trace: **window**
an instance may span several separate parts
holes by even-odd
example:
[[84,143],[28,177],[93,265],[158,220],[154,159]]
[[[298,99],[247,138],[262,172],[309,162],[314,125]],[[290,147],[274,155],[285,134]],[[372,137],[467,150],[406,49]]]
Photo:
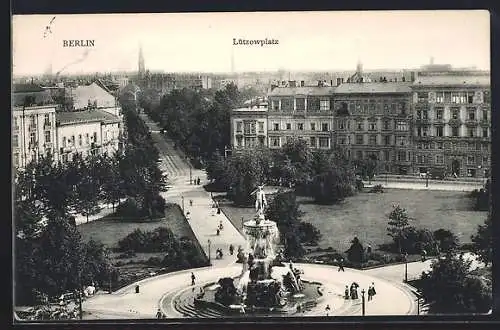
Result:
[[[325,111],[331,110],[330,109],[330,101],[328,100],[321,100],[320,103],[320,110]],[[347,103],[346,106],[347,108]]]
[[265,144],[265,137],[263,136],[259,136],[258,139],[259,145],[264,146]]
[[319,144],[320,148],[328,148],[329,146],[329,138],[325,137],[320,137],[319,140]]
[[97,132],[94,132],[93,135],[93,142],[97,143]]
[[475,157],[473,156],[467,156],[467,161],[468,165],[474,165],[475,163]]
[[463,92],[452,92],[451,95],[451,102],[454,103],[462,104],[463,103],[467,103],[467,93]]
[[373,131],[376,130],[377,130],[377,123],[373,121],[369,123],[369,130]]
[[408,131],[408,123],[404,121],[398,121],[396,124],[396,130],[399,131]]
[[314,124],[317,124],[313,122],[311,123],[310,124],[311,131],[315,131],[316,125]]
[[357,152],[356,150],[356,159],[363,159],[363,155],[362,151],[358,150]]
[[388,146],[389,145],[391,145],[391,137],[390,135],[386,135],[385,137],[384,135],[384,144]]
[[13,141],[13,146],[14,148],[18,148],[19,146],[19,136],[16,134],[14,134],[12,139]]
[[437,109],[436,112],[436,119],[441,120],[443,119],[443,111],[444,113],[443,109]]
[[475,119],[475,110],[469,110],[468,113],[468,119],[474,121]]
[[287,130],[291,130],[291,123],[286,123],[286,128]]
[[429,130],[428,126],[423,126],[422,129],[422,136],[429,136]]
[[405,151],[399,151],[397,154],[397,161],[403,162],[407,160],[407,155]]
[[444,92],[436,92],[436,103],[443,103],[444,101]]
[[283,98],[281,101],[281,110],[285,112],[290,112],[293,108],[293,98]]
[[488,138],[488,130],[487,128],[483,128],[482,131],[482,137],[484,138]]
[[459,128],[455,126],[456,127],[452,127],[452,136],[454,137],[458,137],[459,135]]
[[377,136],[375,135],[370,135],[369,138],[369,144],[372,145],[376,145],[377,143],[377,138],[376,140]]
[[361,131],[364,130],[364,125],[363,121],[357,121],[357,130]]
[[305,98],[296,98],[295,104],[296,106],[296,111],[305,111]]
[[363,135],[356,135],[356,144],[362,145],[363,143],[364,145],[364,139]]
[[254,137],[245,137],[245,146],[248,147],[255,147],[256,145],[256,138]]
[[305,124],[301,123],[297,123],[297,129],[299,130],[303,130],[304,127],[302,126]]
[[13,127],[15,131],[18,130],[19,130],[19,126],[18,119],[17,117],[13,117]]
[[89,141],[90,137],[89,139],[89,133],[86,133],[86,136],[85,141],[86,145],[89,145],[90,142]]
[[384,123],[384,130],[389,130],[390,128],[390,122],[389,120],[385,120]]
[[242,132],[242,125],[243,125],[241,121],[239,121],[238,123],[237,121],[236,131],[240,133]]
[[474,129],[472,128],[468,128],[468,137],[474,137]]
[[51,122],[50,124],[50,116],[49,114],[45,114],[44,117],[44,126],[50,126]]
[[34,128],[36,128],[36,117],[34,116],[30,116],[30,126]]
[[436,129],[436,136],[439,137],[443,137],[443,127],[441,126],[437,126]]
[[387,150],[385,150],[384,153],[384,158],[386,161],[390,161],[391,160],[390,157],[390,152]]
[[274,147],[279,147],[280,145],[280,138],[278,137],[270,137],[270,145]]
[[273,110],[278,111],[279,109],[279,101],[275,100],[272,100],[271,102],[272,108]]
[[397,136],[396,139],[396,143],[398,146],[402,146],[406,145],[406,137],[402,136]]
[[452,108],[451,114],[452,119],[456,120],[459,119],[459,109],[455,109],[457,108],[453,109]]
[[490,102],[491,104],[491,100],[490,91],[483,91],[483,103],[489,104]]
[[444,163],[444,159],[443,155],[436,155],[436,164],[442,164]]
[[468,92],[467,95],[467,103],[472,104],[474,100],[474,93],[472,92]]
[[322,123],[322,130],[323,132],[327,132],[328,130],[328,123]]
[[34,147],[36,143],[36,132],[31,132],[30,135],[30,143],[31,147]]
[[256,134],[256,122],[245,122],[244,125],[244,134],[247,135],[251,135]]
[[[83,142],[82,141],[82,136],[80,133],[78,137],[78,142],[79,146],[82,146]],[[106,139],[107,141],[107,132],[105,132]]]
[[487,110],[483,110],[482,113],[482,117],[483,121],[487,121],[488,119],[488,114]]
[[47,143],[51,143],[51,132],[49,131],[45,131],[44,135],[45,139],[46,144]]
[[258,129],[259,133],[263,133],[264,131],[264,122],[258,122]]
[[417,98],[418,102],[427,102],[428,98],[428,93],[426,92],[421,92],[417,93]]
[[17,152],[13,154],[14,167],[15,166],[16,168],[19,164],[19,152],[18,154]]
[[436,145],[436,149],[443,149],[443,143],[441,142],[437,142]]
[[431,149],[431,144],[427,142],[423,144],[425,150],[426,149]]
[[468,147],[469,150],[475,150],[475,143],[469,142]]
[[236,138],[237,142],[237,146],[240,147],[242,146],[242,137],[239,136]]
[[444,92],[444,103],[450,103],[451,101],[451,92]]
[[489,162],[489,157],[486,155],[482,157],[482,161],[483,165],[487,165]]
[[339,120],[338,123],[338,127],[340,130],[344,130],[346,127],[346,121],[344,120]]
[[406,103],[404,102],[400,102],[399,105],[399,113],[403,115],[406,113]]
[[310,146],[315,148],[316,147],[317,147],[316,137],[310,137]]
[[424,164],[425,162],[425,157],[422,155],[417,155],[416,158],[416,162],[419,164]]
[[342,145],[346,145],[347,144],[346,137],[344,136],[342,136],[338,138],[338,144]]
[[429,111],[428,113],[428,110],[423,110],[422,113],[422,118],[423,120],[427,120],[429,116],[428,115]]
[[279,123],[274,123],[273,126],[273,130],[275,131],[279,131]]

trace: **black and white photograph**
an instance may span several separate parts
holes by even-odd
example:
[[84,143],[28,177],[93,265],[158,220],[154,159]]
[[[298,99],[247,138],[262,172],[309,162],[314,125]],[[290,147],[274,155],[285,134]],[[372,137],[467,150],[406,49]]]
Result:
[[490,13],[485,10],[397,10],[389,11],[328,11],[66,14],[12,15],[11,161],[12,165],[13,323],[72,321],[154,320],[158,322],[215,319],[238,322],[267,318],[326,320],[372,317],[415,317],[493,314],[493,245],[491,181],[491,134]]

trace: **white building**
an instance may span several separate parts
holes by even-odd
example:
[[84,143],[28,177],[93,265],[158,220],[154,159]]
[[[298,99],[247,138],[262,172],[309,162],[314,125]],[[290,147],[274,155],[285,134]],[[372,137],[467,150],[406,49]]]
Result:
[[47,154],[49,152],[54,153],[56,149],[56,105],[43,105],[35,106],[14,106],[12,113],[12,144],[13,164],[14,168],[23,167],[31,161],[39,158],[39,156]]
[[57,128],[56,132],[58,148],[55,157],[63,162],[70,161],[75,153],[80,153],[84,156],[106,152],[111,155],[115,151],[119,150],[123,131],[122,119],[102,110],[97,109],[89,110],[57,113]]
[[96,108],[119,117],[122,117],[121,108],[115,96],[113,95],[96,82],[89,85],[78,86],[69,90],[75,110],[79,110],[92,108]]

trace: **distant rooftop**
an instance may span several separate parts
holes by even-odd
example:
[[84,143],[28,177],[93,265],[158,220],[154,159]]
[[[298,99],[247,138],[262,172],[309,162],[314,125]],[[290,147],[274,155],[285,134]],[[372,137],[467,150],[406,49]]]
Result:
[[490,76],[486,74],[482,75],[441,75],[419,76],[414,83],[414,86],[420,86],[418,85],[429,86],[468,86],[466,85],[475,86],[489,86],[491,82],[490,81]]
[[267,96],[286,96],[303,95],[310,96],[308,95],[314,96],[312,95],[324,96],[329,95],[334,93],[336,88],[335,87],[313,86],[306,86],[302,87],[277,87],[272,90]]
[[337,87],[335,91],[336,94],[351,94],[378,93],[411,93],[411,83],[407,82],[369,82],[367,83],[348,83],[342,84]]
[[12,90],[13,93],[24,93],[39,92],[43,92],[44,90],[40,85],[36,84],[14,84]]
[[101,122],[108,123],[113,123],[120,122],[119,118],[107,112],[97,109],[95,110],[78,111],[62,112],[58,112],[56,115],[56,119],[59,125],[67,125],[81,123]]

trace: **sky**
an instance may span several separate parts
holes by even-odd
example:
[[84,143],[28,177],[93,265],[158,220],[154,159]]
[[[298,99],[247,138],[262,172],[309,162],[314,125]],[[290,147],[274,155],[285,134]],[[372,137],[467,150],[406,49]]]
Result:
[[[44,30],[55,15],[15,15],[12,22],[13,75],[32,75],[47,72],[50,66],[53,74],[64,68],[63,73],[127,71],[137,71],[139,46],[142,45],[146,69],[153,71],[178,72],[231,72],[233,60],[235,72],[275,70],[282,69],[294,71],[310,70],[314,71],[353,70],[359,60],[366,70],[416,68],[429,63],[431,56],[436,64],[450,64],[456,67],[474,67],[490,70],[490,28],[489,13],[483,10],[469,11],[428,11],[268,12],[236,13],[114,14],[56,15],[51,25],[50,31],[44,39]],[[233,45],[233,39],[277,39],[279,44],[259,45]],[[63,40],[94,40],[94,46],[89,49],[63,47]]]

